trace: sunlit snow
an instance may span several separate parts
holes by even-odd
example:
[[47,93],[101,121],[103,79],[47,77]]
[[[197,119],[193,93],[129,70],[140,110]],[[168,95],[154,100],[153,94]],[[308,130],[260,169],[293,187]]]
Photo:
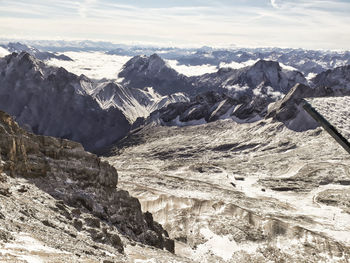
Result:
[[5,49],[1,47],[0,48],[0,57],[3,57],[9,54],[11,53]]

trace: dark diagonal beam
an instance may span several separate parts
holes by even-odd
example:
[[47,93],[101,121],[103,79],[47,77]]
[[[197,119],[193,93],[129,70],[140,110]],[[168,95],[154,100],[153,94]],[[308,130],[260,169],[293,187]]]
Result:
[[316,109],[311,106],[307,101],[303,100],[303,106],[304,110],[324,128],[350,155],[350,144],[346,138],[341,135],[335,127],[331,124],[319,113],[318,113]]

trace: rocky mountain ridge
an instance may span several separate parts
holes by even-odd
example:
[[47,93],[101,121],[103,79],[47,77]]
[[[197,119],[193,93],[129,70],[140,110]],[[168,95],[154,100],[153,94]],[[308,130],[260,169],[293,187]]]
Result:
[[81,142],[88,151],[95,151],[123,137],[129,130],[130,124],[121,111],[116,108],[110,108],[104,111],[93,98],[87,93],[92,86],[92,82],[84,76],[79,77],[61,68],[49,67],[26,52],[20,54],[14,53],[0,60],[0,81],[1,85],[0,92],[0,109],[3,110],[16,117],[16,121],[23,127],[37,134],[55,136]]
[[[52,246],[55,250],[50,260],[54,261],[54,256],[61,260],[66,259],[68,255],[79,262],[85,262],[89,259],[96,263],[98,259],[120,260],[121,263],[129,256],[124,254],[124,245],[121,236],[126,243],[137,242],[174,252],[174,242],[168,238],[168,234],[158,223],[154,222],[151,213],[142,213],[139,201],[117,187],[118,179],[117,171],[107,163],[102,161],[94,155],[85,151],[80,144],[67,140],[35,135],[24,131],[5,112],[0,112],[0,131],[1,135],[0,146],[0,170],[1,174],[0,191],[1,204],[0,209],[1,232],[0,239],[0,252],[1,258],[8,258],[8,262],[21,257],[21,253],[12,251],[6,244],[10,242],[21,244],[24,236],[46,244],[48,252]],[[77,238],[82,241],[77,242]]]
[[26,52],[30,54],[36,58],[40,60],[44,60],[55,59],[67,61],[72,61],[72,59],[64,54],[58,55],[54,53],[45,51],[41,51],[35,47],[29,46],[26,45],[18,42],[14,43],[15,42],[11,42],[7,44],[1,44],[0,47],[4,48],[6,50],[10,53],[16,52],[17,53]]
[[[226,118],[232,118],[239,122],[254,121],[265,117],[270,103],[280,100],[297,82],[308,86],[308,82],[300,72],[283,68],[277,62],[261,60],[252,65],[240,69],[222,68],[218,72],[194,77],[187,77],[178,73],[156,54],[149,57],[137,56],[128,61],[119,75],[121,79],[117,82],[95,82],[82,75],[79,77],[64,70],[50,67],[25,52],[18,55],[12,54],[1,60],[1,72],[0,81],[4,83],[0,91],[0,100],[2,109],[8,111],[23,126],[36,133],[71,139],[82,143],[87,150],[97,152],[125,136],[131,129],[150,122],[161,123],[168,125],[191,125]],[[311,87],[318,86],[317,92],[328,94],[326,86],[336,87],[342,95],[347,88],[348,67],[341,67],[321,74],[312,79]],[[94,120],[100,120],[97,125]]]

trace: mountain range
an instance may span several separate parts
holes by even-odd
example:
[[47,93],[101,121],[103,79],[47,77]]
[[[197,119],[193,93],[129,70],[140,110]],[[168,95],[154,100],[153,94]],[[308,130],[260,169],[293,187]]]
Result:
[[137,56],[129,60],[120,71],[117,81],[93,81],[83,75],[79,76],[68,72],[62,68],[50,67],[27,52],[9,54],[0,61],[0,80],[2,84],[0,94],[1,109],[11,114],[25,128],[38,134],[54,136],[74,140],[83,144],[86,149],[95,152],[124,137],[131,129],[143,124],[153,122],[169,125],[183,125],[206,122],[224,118],[236,118],[237,122],[252,121],[264,118],[269,104],[281,99],[298,83],[309,86],[314,90],[326,87],[338,91],[333,94],[344,94],[348,89],[349,66],[341,67],[321,73],[308,82],[301,72],[284,68],[277,62],[260,60],[251,66],[238,69],[222,68],[213,73],[190,77],[180,74],[173,69],[157,53],[150,56]]
[[[19,44],[2,45],[5,57],[0,58],[0,219],[0,257],[6,257],[7,262],[26,261],[29,255],[50,262],[208,262],[346,262],[350,260],[349,220],[350,216],[348,155],[335,143],[303,109],[305,98],[348,135],[348,117],[350,65],[336,66],[346,61],[347,52],[341,53],[278,49],[217,50],[207,47],[195,50],[170,48],[166,50],[158,49],[159,54],[137,55],[126,62],[114,80],[91,79],[84,75],[76,75],[61,67],[49,66],[43,50]],[[197,76],[187,76],[176,71],[164,57],[181,51],[183,63],[191,57],[218,65],[218,71]],[[149,46],[139,49],[120,46],[117,52],[153,51]],[[231,57],[252,62],[235,67]],[[286,65],[294,61],[302,70]],[[95,48],[93,43],[86,43],[86,49]]]

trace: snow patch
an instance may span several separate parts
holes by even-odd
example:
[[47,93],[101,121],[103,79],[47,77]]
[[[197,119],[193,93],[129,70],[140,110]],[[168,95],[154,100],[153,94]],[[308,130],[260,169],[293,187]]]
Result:
[[206,124],[207,123],[204,118],[197,120],[193,120],[186,122],[182,122],[179,120],[180,116],[177,116],[176,119],[172,120],[170,124],[171,125],[180,126],[178,127],[191,126]]
[[11,53],[7,50],[1,47],[0,48],[0,57],[3,57],[9,54]]

